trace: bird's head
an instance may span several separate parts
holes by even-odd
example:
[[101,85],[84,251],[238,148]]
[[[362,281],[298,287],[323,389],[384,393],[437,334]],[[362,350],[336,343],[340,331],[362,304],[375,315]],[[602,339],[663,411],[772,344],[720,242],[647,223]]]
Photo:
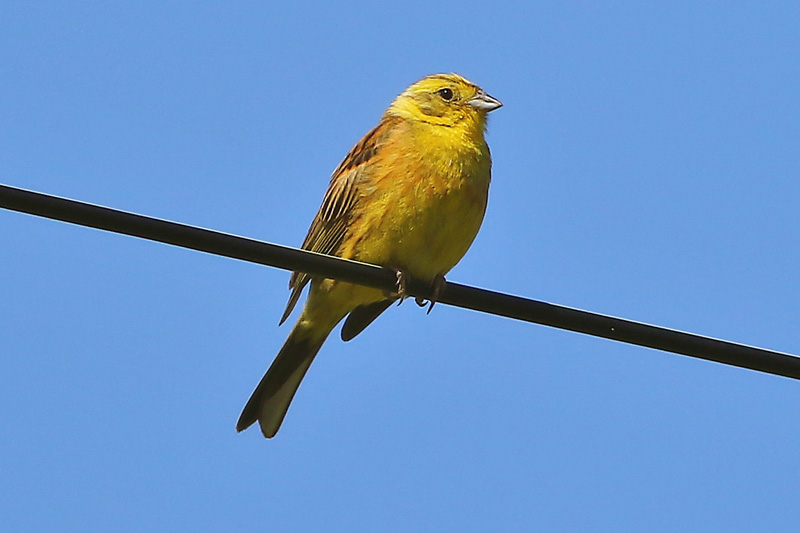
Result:
[[482,133],[487,113],[502,106],[501,102],[490,96],[482,89],[456,73],[430,75],[413,84],[395,99],[386,113],[408,119],[450,127],[463,126],[479,128]]

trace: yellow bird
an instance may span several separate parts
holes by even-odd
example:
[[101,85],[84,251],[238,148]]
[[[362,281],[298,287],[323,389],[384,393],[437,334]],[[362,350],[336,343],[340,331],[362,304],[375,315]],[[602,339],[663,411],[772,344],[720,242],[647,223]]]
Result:
[[484,217],[491,174],[490,152],[484,137],[487,113],[503,104],[458,74],[438,74],[423,78],[401,93],[384,113],[378,125],[359,141],[335,170],[321,205],[301,248],[391,268],[398,274],[398,290],[394,293],[294,272],[289,282],[292,292],[281,323],[289,316],[305,286],[311,282],[306,304],[293,330],[245,406],[236,426],[240,432],[258,421],[265,437],[270,438],[277,433],[296,391],[318,351],[334,327],[347,316],[341,335],[346,342],[356,336],[393,302],[404,297],[408,278],[431,284],[436,295],[447,273],[463,257],[476,235]]

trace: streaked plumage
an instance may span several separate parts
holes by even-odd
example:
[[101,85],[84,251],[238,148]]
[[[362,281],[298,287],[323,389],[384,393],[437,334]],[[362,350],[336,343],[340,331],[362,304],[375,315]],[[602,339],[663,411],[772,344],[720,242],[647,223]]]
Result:
[[[378,125],[356,144],[333,173],[327,193],[302,245],[304,249],[388,267],[431,284],[450,270],[464,255],[478,232],[485,211],[490,179],[491,159],[484,137],[486,113],[502,105],[471,82],[453,73],[425,77],[400,94],[386,111]],[[269,438],[278,431],[294,394],[319,349],[333,328],[347,315],[341,338],[351,340],[399,297],[379,290],[328,279],[317,279],[296,271],[290,278],[291,295],[281,323],[289,316],[305,286],[311,281],[305,308],[281,350],[246,405],[236,427],[240,432],[258,420],[263,434]]]

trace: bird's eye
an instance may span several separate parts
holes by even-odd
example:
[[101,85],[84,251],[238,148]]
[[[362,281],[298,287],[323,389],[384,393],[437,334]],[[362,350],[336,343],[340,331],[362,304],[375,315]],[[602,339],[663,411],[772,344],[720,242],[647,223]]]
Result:
[[443,88],[437,91],[437,92],[445,101],[449,101],[453,98],[454,94],[451,88]]

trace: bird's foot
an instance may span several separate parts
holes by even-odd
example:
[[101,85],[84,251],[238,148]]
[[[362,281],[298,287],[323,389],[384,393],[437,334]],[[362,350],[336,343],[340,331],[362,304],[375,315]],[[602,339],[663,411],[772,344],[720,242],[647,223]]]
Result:
[[445,277],[439,273],[434,279],[432,285],[432,294],[430,300],[426,300],[420,297],[415,297],[415,303],[421,307],[425,307],[429,303],[428,309],[426,314],[430,314],[432,309],[439,297],[446,283]]
[[397,287],[398,301],[398,305],[402,304],[402,303],[409,295],[407,289],[408,279],[409,279],[405,272],[399,269],[395,269],[395,272],[397,281],[396,285]]

